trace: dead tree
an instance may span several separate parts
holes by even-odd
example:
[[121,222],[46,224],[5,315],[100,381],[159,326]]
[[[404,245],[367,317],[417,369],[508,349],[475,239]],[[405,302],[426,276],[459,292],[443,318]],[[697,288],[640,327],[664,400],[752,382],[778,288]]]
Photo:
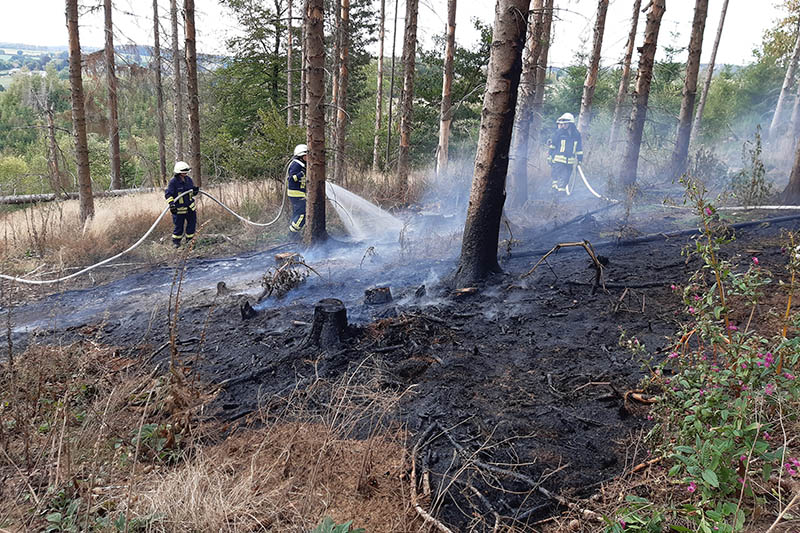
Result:
[[691,138],[694,139],[699,132],[700,127],[704,110],[714,71],[716,57],[720,41],[728,5],[728,0],[724,0],[714,43],[712,49],[710,60],[708,65],[700,98],[695,115]]
[[644,43],[640,49],[640,56],[635,90],[633,96],[633,103],[630,120],[628,126],[628,137],[622,161],[622,167],[620,171],[621,182],[624,187],[629,188],[635,185],[638,167],[638,162],[643,131],[646,118],[650,89],[653,73],[654,61],[661,21],[666,8],[664,0],[653,0],[648,12]]
[[165,135],[165,125],[163,96],[162,73],[159,24],[158,0],[153,0],[154,32],[154,57],[155,83],[157,106],[158,137],[159,159],[159,181],[162,185],[166,185],[166,158]]
[[782,87],[778,99],[768,133],[769,138],[773,138],[777,130],[778,126],[785,122],[783,115],[786,100],[789,92],[795,84],[795,74],[800,56],[800,20],[797,27],[797,35],[792,55],[786,71]]
[[312,245],[324,242],[327,238],[325,211],[325,166],[325,85],[324,80],[325,66],[324,19],[323,0],[307,0],[305,18],[307,61],[307,96],[308,100],[307,121],[307,142],[308,146],[307,167],[307,229],[305,233],[305,242]]
[[417,28],[418,6],[419,0],[407,0],[403,53],[402,62],[404,71],[403,89],[401,95],[400,137],[397,169],[398,177],[398,191],[405,193],[408,185],[410,148],[410,140],[412,124],[415,69],[415,60],[417,40]]
[[66,0],[66,20],[69,37],[69,66],[71,93],[73,127],[75,139],[75,148],[77,164],[79,192],[79,215],[81,223],[94,216],[94,207],[88,153],[84,97],[81,66],[81,53],[79,36],[77,0]]
[[446,168],[448,161],[450,127],[452,120],[452,112],[451,91],[453,78],[454,60],[456,14],[457,0],[448,0],[448,19],[446,33],[446,44],[443,71],[442,102],[441,101],[439,140],[437,151],[437,159],[436,168],[437,174],[442,173]]
[[105,48],[105,64],[108,99],[109,131],[109,157],[111,181],[111,189],[116,190],[122,188],[120,147],[118,113],[117,81],[115,70],[115,53],[113,39],[112,8],[111,0],[104,0]]
[[455,276],[456,286],[465,287],[500,269],[497,258],[499,231],[505,197],[505,184],[508,167],[508,158],[515,113],[518,88],[522,67],[522,54],[524,46],[527,14],[532,0],[497,0],[492,42],[473,180],[459,263]]
[[676,141],[670,163],[670,173],[674,178],[685,172],[691,135],[692,117],[695,103],[702,45],[708,8],[708,0],[696,0],[695,9],[689,46],[689,53],[686,68]]
[[59,149],[57,144],[55,135],[54,112],[52,102],[47,101],[45,113],[47,122],[48,138],[48,166],[51,178],[51,186],[56,195],[65,191],[67,185],[63,182],[58,160]]
[[545,0],[543,15],[543,23],[541,40],[542,44],[536,68],[536,80],[535,84],[533,106],[530,117],[530,135],[529,148],[535,151],[533,155],[538,169],[540,141],[540,136],[543,120],[544,98],[544,92],[547,76],[548,66],[549,50],[554,12],[554,0]]
[[177,0],[170,0],[170,10],[172,37],[172,59],[174,91],[173,113],[174,127],[174,156],[176,161],[183,160],[184,156],[184,143],[183,139],[184,125],[184,114],[186,110],[184,106],[182,87],[183,85],[181,71],[181,58],[178,35],[178,17]]
[[347,96],[349,76],[349,22],[350,0],[342,0],[341,7],[340,24],[339,69],[338,86],[336,106],[336,126],[334,161],[334,181],[340,184],[344,183],[346,126],[347,122]]
[[512,156],[509,166],[509,178],[511,182],[509,201],[510,207],[522,207],[528,200],[528,177],[527,173],[530,127],[536,81],[537,65],[543,44],[542,35],[544,25],[543,0],[533,0],[532,14],[528,26],[525,55],[518,93],[517,111],[515,116],[516,122],[514,127]]
[[200,145],[199,104],[196,47],[196,38],[194,12],[194,0],[184,0],[185,22],[185,44],[187,68],[187,91],[189,118],[190,155],[192,174],[195,183],[198,187],[202,186],[201,158]]
[[625,55],[623,59],[622,76],[620,82],[611,126],[609,136],[609,144],[614,148],[616,144],[621,121],[625,111],[625,101],[628,95],[628,88],[630,80],[631,66],[631,62],[634,49],[639,17],[639,13],[641,6],[641,0],[634,0],[631,28],[628,37]]
[[375,123],[375,131],[373,145],[373,157],[372,166],[373,172],[379,172],[379,157],[380,131],[382,126],[383,92],[384,49],[385,29],[385,0],[380,0],[379,44],[377,63],[377,77],[376,100]]
[[293,82],[292,78],[293,68],[293,21],[292,17],[293,11],[293,7],[292,0],[288,0],[288,4],[287,47],[287,65],[286,69],[287,75],[287,125],[291,126],[293,123]]
[[596,22],[594,29],[593,45],[592,54],[584,85],[578,122],[578,128],[585,138],[588,136],[588,130],[591,118],[593,99],[597,81],[606,17],[609,4],[609,0],[599,0],[597,10]]

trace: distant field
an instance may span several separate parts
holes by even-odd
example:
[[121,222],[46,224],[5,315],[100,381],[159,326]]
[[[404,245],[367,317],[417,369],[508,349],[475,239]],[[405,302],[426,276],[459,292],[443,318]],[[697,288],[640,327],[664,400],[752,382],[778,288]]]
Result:
[[12,76],[8,75],[9,74],[0,73],[0,86],[2,86],[6,88],[10,85],[12,78]]

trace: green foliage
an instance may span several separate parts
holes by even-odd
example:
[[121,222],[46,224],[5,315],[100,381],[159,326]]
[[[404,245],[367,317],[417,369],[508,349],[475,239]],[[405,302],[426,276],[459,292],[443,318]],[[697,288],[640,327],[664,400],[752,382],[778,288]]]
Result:
[[765,179],[766,171],[762,158],[762,145],[760,127],[757,127],[753,142],[746,141],[742,148],[743,168],[732,176],[730,191],[743,205],[761,205],[774,193],[772,184]]
[[351,520],[345,523],[338,525],[329,517],[326,516],[318,527],[314,529],[312,533],[365,533],[365,530],[361,528],[350,529],[353,521]]
[[183,457],[180,446],[181,442],[181,435],[175,432],[174,428],[168,424],[147,423],[142,425],[141,429],[135,431],[131,440],[131,446],[139,446],[139,452],[140,456],[161,462],[168,463],[175,463],[180,461]]

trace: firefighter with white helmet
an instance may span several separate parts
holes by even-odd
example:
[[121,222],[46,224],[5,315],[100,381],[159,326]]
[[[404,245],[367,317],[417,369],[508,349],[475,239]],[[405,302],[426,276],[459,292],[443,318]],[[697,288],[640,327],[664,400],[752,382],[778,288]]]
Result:
[[172,236],[172,241],[175,248],[180,247],[182,239],[186,238],[187,244],[194,236],[197,222],[195,197],[199,192],[199,187],[195,186],[192,179],[188,174],[192,168],[185,161],[177,161],[174,166],[174,174],[165,191],[165,196],[172,214],[174,228]]
[[289,227],[290,237],[294,240],[299,240],[301,231],[305,225],[306,219],[306,157],[308,149],[306,144],[300,144],[295,147],[292,160],[288,167],[287,176],[287,194],[292,205],[292,213]]
[[548,142],[549,148],[548,162],[551,166],[551,175],[553,188],[560,191],[565,191],[572,173],[576,165],[581,163],[583,158],[582,140],[581,135],[575,125],[575,117],[570,113],[564,113],[557,120],[557,127]]

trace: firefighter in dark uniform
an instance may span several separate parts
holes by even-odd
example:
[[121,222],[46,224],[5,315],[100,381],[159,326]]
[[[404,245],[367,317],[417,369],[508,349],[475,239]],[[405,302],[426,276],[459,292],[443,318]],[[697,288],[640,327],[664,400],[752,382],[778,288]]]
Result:
[[570,113],[564,113],[557,121],[557,127],[548,143],[549,147],[548,162],[551,166],[552,187],[559,191],[565,191],[576,164],[581,164],[583,157],[582,140],[581,135],[575,125],[574,116]]
[[294,240],[299,240],[301,231],[305,225],[306,219],[306,164],[307,144],[298,144],[294,150],[294,156],[288,168],[287,177],[287,194],[290,200],[292,207],[292,213],[289,227],[290,237]]
[[[165,197],[171,211],[174,227],[172,238],[173,246],[178,249],[184,236],[188,243],[194,236],[197,223],[195,197],[199,192],[199,187],[195,186],[192,179],[187,173],[192,169],[186,162],[179,161],[174,164],[174,174],[165,191]],[[188,191],[190,192],[178,198],[181,194]]]

